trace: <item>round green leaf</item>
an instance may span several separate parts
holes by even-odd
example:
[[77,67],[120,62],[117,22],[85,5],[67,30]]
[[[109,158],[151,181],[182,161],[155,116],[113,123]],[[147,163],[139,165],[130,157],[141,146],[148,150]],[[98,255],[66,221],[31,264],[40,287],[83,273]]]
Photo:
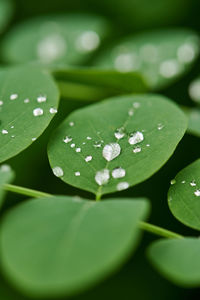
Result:
[[8,0],[0,0],[0,34],[3,31],[10,20],[11,16],[12,16],[13,6],[12,1]]
[[162,240],[154,242],[149,248],[148,255],[150,260],[157,269],[160,272],[168,279],[172,281],[176,284],[191,287],[200,286],[200,239],[196,238],[192,238],[187,238]]
[[13,156],[14,156],[29,146],[35,139],[39,137],[48,125],[55,114],[58,105],[59,93],[57,88],[51,76],[44,71],[32,66],[22,66],[24,67],[8,68],[0,71],[0,113],[1,117],[0,122],[0,162],[4,161]]
[[[153,174],[169,159],[183,135],[186,129],[186,120],[185,116],[179,108],[167,98],[156,95],[130,95],[113,98],[73,112],[61,125],[54,133],[49,143],[48,152],[50,163],[55,175],[59,177],[64,181],[72,185],[89,191],[99,195],[113,192],[127,188],[145,180]],[[114,157],[105,157],[105,155],[114,155]],[[99,177],[104,181],[100,185]],[[108,150],[109,153],[104,153]]]
[[178,77],[187,71],[199,54],[199,38],[194,31],[178,29],[166,30],[159,30],[128,37],[117,43],[113,46],[109,48],[97,58],[95,66],[105,69],[117,69],[118,71],[125,72],[139,71],[145,78],[149,86],[153,89],[159,89],[168,85]]
[[0,166],[0,208],[1,206],[2,205],[5,194],[5,192],[2,187],[5,183],[7,183],[11,182],[14,178],[14,173],[10,166],[6,164],[4,164]]
[[168,201],[169,207],[174,216],[180,221],[186,225],[195,229],[200,230],[200,180],[199,176],[200,172],[200,159],[197,160],[179,172],[178,174],[172,182],[173,184],[169,190],[168,197]]
[[58,296],[64,294],[68,295],[76,293],[98,282],[122,264],[137,245],[139,236],[138,223],[141,219],[145,218],[148,210],[148,203],[146,199],[110,199],[102,202],[98,202],[83,200],[77,197],[73,197],[55,196],[56,197],[43,198],[26,202],[11,210],[4,219],[2,224],[0,240],[1,256],[1,261],[4,271],[13,283],[26,294],[37,296]]
[[107,21],[100,17],[94,15],[78,14],[65,14],[61,15],[53,15],[34,18],[16,26],[7,34],[2,46],[2,53],[4,60],[9,62],[18,63],[37,60],[45,64],[55,63],[80,64],[87,60],[91,53],[99,47],[102,41],[108,33],[109,27]]
[[54,77],[60,82],[59,86],[61,91],[62,96],[68,98],[76,98],[76,99],[93,101],[117,94],[120,94],[130,92],[145,92],[147,89],[146,83],[145,83],[143,78],[140,74],[136,72],[128,73],[122,73],[115,70],[111,71],[107,70],[101,70],[94,68],[78,68],[58,67],[53,70]]

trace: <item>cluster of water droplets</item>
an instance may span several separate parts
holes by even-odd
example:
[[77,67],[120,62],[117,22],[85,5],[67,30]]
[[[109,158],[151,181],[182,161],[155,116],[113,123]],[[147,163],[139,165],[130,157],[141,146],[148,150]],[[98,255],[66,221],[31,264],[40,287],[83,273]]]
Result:
[[[197,188],[197,184],[195,180],[194,179],[192,180],[189,182],[188,181],[189,186],[193,187],[195,190],[194,189],[193,193],[196,197],[200,197],[200,188]],[[171,183],[171,185],[177,184],[176,183],[176,179],[172,179],[170,183]],[[181,182],[182,184],[186,184],[186,180],[182,180]]]

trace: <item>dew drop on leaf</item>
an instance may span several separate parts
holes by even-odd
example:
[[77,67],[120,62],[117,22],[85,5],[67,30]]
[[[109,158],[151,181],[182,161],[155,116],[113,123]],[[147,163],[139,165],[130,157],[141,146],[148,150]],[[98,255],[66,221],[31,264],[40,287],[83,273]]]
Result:
[[142,132],[137,131],[137,132],[130,134],[129,141],[128,139],[129,144],[133,145],[141,142],[144,140],[144,137]]
[[88,162],[92,160],[92,156],[90,155],[85,157],[85,161]]
[[123,178],[126,174],[126,173],[125,169],[124,169],[120,167],[116,168],[112,171],[112,177],[117,179],[118,178]]
[[119,191],[127,189],[129,187],[129,183],[127,182],[121,182],[117,184],[117,190]]
[[200,195],[200,190],[198,189],[194,192],[195,196],[199,197]]
[[123,127],[116,129],[115,133],[114,134],[114,135],[118,140],[123,138],[125,135],[124,128]]
[[64,173],[61,167],[57,166],[53,168],[53,174],[57,177],[61,177],[65,174]]
[[37,108],[33,110],[33,115],[35,116],[39,116],[43,115],[43,109],[39,108]]
[[105,184],[108,183],[110,176],[109,171],[108,169],[104,169],[100,171],[97,171],[96,175],[95,176],[95,181],[96,181],[99,186],[100,184],[100,186]]
[[104,146],[102,154],[104,158],[108,161],[110,161],[114,159],[119,156],[120,152],[121,152],[121,148],[119,144],[117,143],[112,143],[108,144]]

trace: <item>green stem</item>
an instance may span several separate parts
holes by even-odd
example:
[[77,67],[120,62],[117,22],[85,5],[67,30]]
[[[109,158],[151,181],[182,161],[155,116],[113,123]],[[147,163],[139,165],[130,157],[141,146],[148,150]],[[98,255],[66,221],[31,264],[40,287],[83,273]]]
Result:
[[42,197],[49,197],[53,195],[46,193],[31,189],[18,186],[10,184],[4,184],[3,186],[4,190],[20,194],[25,195],[31,197],[37,197],[35,198]]
[[146,231],[153,233],[153,234],[161,236],[167,238],[183,238],[183,236],[179,234],[173,232],[165,229],[158,226],[154,225],[144,222],[141,221],[139,224],[140,224],[140,228]]
[[100,201],[101,199],[101,194],[99,193],[100,194],[96,194],[96,201]]

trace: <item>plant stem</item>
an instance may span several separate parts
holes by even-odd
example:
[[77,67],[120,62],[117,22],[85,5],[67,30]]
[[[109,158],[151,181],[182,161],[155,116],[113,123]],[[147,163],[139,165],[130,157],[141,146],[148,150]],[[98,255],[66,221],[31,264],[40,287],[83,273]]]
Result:
[[42,197],[49,197],[53,195],[46,193],[31,189],[18,186],[10,184],[4,184],[3,186],[4,190],[20,194],[25,195],[31,197],[37,197],[35,198]]
[[101,199],[101,194],[99,193],[100,194],[96,194],[96,201],[100,201]]
[[144,230],[160,236],[167,238],[183,238],[183,236],[181,236],[181,235],[168,230],[155,225],[153,225],[149,223],[143,222],[142,221],[138,224],[140,224],[140,228]]

